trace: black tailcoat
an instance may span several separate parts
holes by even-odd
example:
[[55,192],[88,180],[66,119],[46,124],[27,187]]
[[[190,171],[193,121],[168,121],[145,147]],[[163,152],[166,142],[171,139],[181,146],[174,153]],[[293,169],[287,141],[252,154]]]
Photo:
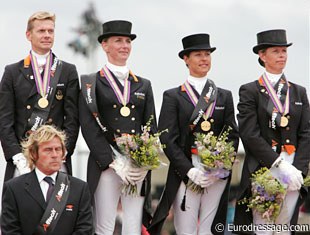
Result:
[[[109,164],[113,162],[112,155],[112,151],[110,144],[115,146],[115,142],[113,139],[114,134],[117,135],[124,133],[137,134],[142,132],[141,128],[150,118],[153,114],[152,130],[156,132],[156,121],[154,99],[150,80],[139,77],[136,82],[130,74],[129,79],[131,83],[130,95],[130,99],[127,105],[130,109],[130,114],[127,118],[120,115],[120,108],[123,106],[118,100],[106,78],[100,75],[98,71],[96,79],[96,96],[98,111],[102,117],[103,123],[108,129],[109,134],[107,134],[113,138],[107,138],[97,123],[90,111],[81,92],[79,99],[81,130],[90,151],[87,170],[87,180],[90,186],[91,193],[94,194],[100,178],[101,172],[109,168]],[[146,198],[144,208],[148,210],[148,214],[150,214],[150,203],[149,199],[150,195],[150,186],[151,173],[149,172],[143,184],[142,191]],[[115,78],[117,84],[122,92],[123,91],[123,87],[118,80]],[[144,217],[144,221],[150,219]]]
[[[168,133],[161,134],[161,142],[166,145],[165,152],[170,161],[170,163],[166,185],[164,192],[155,213],[151,224],[148,230],[151,235],[160,234],[161,228],[173,202],[182,180],[187,183],[188,178],[186,174],[193,167],[191,157],[191,148],[194,144],[195,137],[192,132],[203,132],[200,127],[201,120],[193,131],[190,130],[189,125],[190,118],[194,110],[193,104],[182,86],[168,90],[164,92],[162,106],[159,121],[159,130],[168,129]],[[222,130],[230,126],[232,130],[229,135],[229,141],[233,141],[235,149],[237,150],[239,141],[238,130],[235,120],[233,100],[232,95],[230,91],[219,88],[216,100],[216,105],[212,116],[209,121],[213,120],[210,131],[214,131],[214,135],[218,136]],[[213,224],[220,222],[225,224],[230,178],[229,178],[223,195],[218,195],[222,198],[215,218]],[[193,89],[197,97],[199,97],[198,93]]]
[[[16,63],[6,66],[0,85],[0,137],[1,143],[7,163],[5,175],[5,181],[13,177],[15,166],[11,158],[16,154],[21,152],[20,142],[25,136],[27,124],[33,110],[34,106],[37,101],[37,90],[33,73],[32,66],[24,66],[24,59]],[[62,61],[63,65],[59,80],[56,89],[56,94],[62,94],[62,99],[59,100],[54,97],[48,118],[46,124],[54,125],[66,132],[67,138],[67,143],[66,147],[68,152],[66,156],[67,157],[66,164],[69,175],[72,173],[71,164],[71,155],[73,154],[79,130],[78,109],[78,104],[79,84],[77,71],[74,65]]]
[[[1,225],[2,235],[33,235],[42,217],[47,206],[35,171],[31,172],[12,179],[4,183],[2,202],[2,206]],[[93,226],[91,204],[91,197],[87,183],[74,177],[69,176],[70,186],[69,196],[66,205],[66,207],[61,214],[58,222],[54,230],[50,235],[75,235],[80,234],[91,235]]]
[[[250,179],[252,173],[262,167],[270,168],[274,161],[278,158],[280,151],[276,152],[271,148],[272,142],[269,132],[269,128],[270,116],[267,112],[267,106],[270,98],[265,89],[257,80],[241,86],[239,92],[240,100],[238,106],[239,113],[237,116],[239,124],[240,134],[244,147],[246,155],[241,179],[239,199],[251,196]],[[288,127],[276,127],[276,133],[280,138],[280,145],[290,144],[296,146],[296,151],[293,165],[298,169],[302,171],[303,175],[307,175],[308,170],[310,147],[310,114],[309,103],[305,87],[289,82],[290,98],[290,104],[288,117],[289,121]],[[235,216],[235,224],[252,224],[252,211],[246,212],[246,205],[241,205],[237,204]],[[297,213],[295,213],[290,223],[297,223]],[[297,204],[299,205],[302,200]],[[296,212],[298,208],[296,206]]]

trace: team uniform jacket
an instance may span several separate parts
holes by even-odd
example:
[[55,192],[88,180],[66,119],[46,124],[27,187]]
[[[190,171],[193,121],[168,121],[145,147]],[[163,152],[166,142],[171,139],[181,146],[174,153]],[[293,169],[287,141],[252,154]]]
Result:
[[[110,85],[106,79],[98,72],[96,75],[96,99],[99,113],[102,118],[104,127],[107,127],[108,131],[106,136],[101,129],[87,106],[85,99],[81,93],[79,102],[80,106],[80,120],[82,133],[90,151],[87,170],[87,179],[92,194],[94,194],[102,171],[103,171],[109,168],[109,164],[113,162],[112,151],[110,145],[115,146],[115,141],[113,137],[123,133],[134,134],[142,133],[141,126],[146,124],[152,114],[154,117],[152,124],[152,130],[156,132],[156,121],[154,99],[151,84],[149,80],[137,76],[138,80],[136,82],[130,74],[129,80],[131,81],[130,98],[129,102],[126,106],[130,108],[130,114],[127,118],[120,115],[120,108],[124,105],[120,104]],[[141,193],[146,197],[144,209],[150,210],[149,200],[146,199],[150,196],[150,184],[151,174],[149,172],[143,184],[142,191]],[[123,93],[123,87],[118,80],[115,78],[117,84]],[[108,134],[111,138],[106,138]],[[145,221],[150,218],[144,218]]]
[[[15,167],[12,160],[13,155],[21,152],[20,142],[25,136],[28,119],[30,118],[34,106],[37,101],[37,90],[31,65],[25,66],[24,59],[16,63],[6,66],[0,85],[0,138],[5,157],[7,162],[7,166],[5,176],[5,180],[12,178],[14,173]],[[66,164],[69,174],[72,174],[71,165],[71,156],[74,150],[79,131],[78,108],[78,102],[79,86],[78,75],[75,66],[71,64],[62,61],[63,64],[61,74],[56,88],[56,92],[52,104],[46,124],[54,125],[66,132],[67,138],[67,147]]]
[[[35,171],[30,172],[30,173],[17,177],[5,182],[3,190],[1,225],[2,235],[34,235],[36,229],[47,206]],[[70,186],[69,196],[65,208],[61,214],[54,230],[50,235],[76,235],[80,234],[87,235],[92,235],[92,224],[91,197],[87,183],[71,176],[69,176]]]
[[[266,167],[270,168],[274,161],[279,157],[281,147],[276,153],[272,148],[272,137],[268,135],[269,129],[270,116],[267,112],[267,106],[270,98],[263,86],[257,81],[253,81],[240,87],[239,93],[240,101],[238,105],[239,114],[237,115],[240,131],[240,136],[243,142],[246,154],[243,169],[241,181],[239,199],[251,196],[250,180],[251,174],[262,167]],[[285,127],[276,127],[276,134],[280,140],[279,146],[282,146],[287,144],[294,145],[296,149],[293,165],[302,172],[304,176],[307,175],[308,170],[310,146],[310,114],[309,103],[305,87],[289,82],[290,96],[290,104],[288,118],[290,123]],[[241,205],[237,204],[235,216],[235,224],[251,224],[253,219],[251,211],[246,212],[246,205]],[[292,225],[297,223],[297,214],[296,212],[291,221]],[[303,198],[305,192],[303,188],[300,192]],[[303,201],[300,199],[298,205]],[[297,205],[295,213],[298,207]]]
[[[173,203],[181,182],[187,183],[188,180],[187,173],[193,166],[191,156],[191,148],[194,144],[195,137],[192,133],[197,132],[208,133],[201,130],[200,125],[203,119],[198,123],[193,131],[190,130],[189,125],[190,118],[194,110],[193,104],[182,86],[165,91],[163,97],[163,102],[159,120],[159,130],[168,129],[168,133],[161,134],[161,142],[166,145],[165,152],[170,161],[169,170],[165,189],[149,229],[151,235],[159,234],[165,219]],[[214,131],[214,135],[218,136],[222,130],[230,126],[232,130],[229,135],[229,141],[233,141],[233,147],[237,150],[239,141],[238,130],[235,120],[233,101],[232,95],[230,91],[219,88],[216,100],[216,105],[212,116],[208,120],[212,123],[210,131]],[[221,196],[221,200],[213,225],[219,222],[225,223],[230,177],[229,178],[224,192]],[[193,89],[197,97],[199,97],[198,93]],[[214,230],[214,234],[218,234]]]

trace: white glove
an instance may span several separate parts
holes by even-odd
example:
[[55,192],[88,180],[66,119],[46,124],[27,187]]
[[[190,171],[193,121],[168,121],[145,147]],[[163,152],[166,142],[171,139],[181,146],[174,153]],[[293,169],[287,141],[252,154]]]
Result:
[[20,175],[25,174],[30,172],[31,170],[29,166],[26,158],[22,153],[19,153],[17,154],[12,157],[14,165],[15,165],[20,174]]
[[203,178],[200,183],[200,185],[202,188],[206,188],[212,185],[220,179],[212,175],[205,174],[203,177]]
[[134,184],[138,182],[139,182],[143,181],[146,176],[148,172],[148,171],[141,168],[138,168],[130,167],[128,173],[128,179],[130,179],[130,182],[134,182]]
[[290,191],[295,191],[300,189],[303,183],[303,181],[302,172],[295,167],[293,165],[286,161],[280,156],[273,164],[271,170],[271,171],[276,178],[282,183],[286,184],[287,186],[287,190]]
[[121,161],[114,160],[109,166],[110,168],[114,169],[114,170],[118,176],[122,179],[123,182],[127,185],[129,184],[128,177],[128,169],[125,165],[121,163]]
[[201,182],[205,180],[204,172],[203,171],[193,167],[193,168],[190,169],[187,173],[187,175],[191,181],[195,183],[197,185],[201,185]]

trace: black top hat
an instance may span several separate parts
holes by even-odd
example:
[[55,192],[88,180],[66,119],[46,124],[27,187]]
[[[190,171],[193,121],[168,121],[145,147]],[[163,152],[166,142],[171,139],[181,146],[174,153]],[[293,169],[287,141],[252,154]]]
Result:
[[132,23],[128,21],[120,20],[115,20],[113,21],[105,22],[102,26],[103,30],[103,34],[98,37],[98,42],[101,43],[104,38],[107,38],[113,36],[126,36],[132,39],[133,41],[136,37],[136,35],[135,34],[131,34]]
[[258,54],[259,50],[275,46],[284,46],[288,47],[292,45],[292,43],[287,43],[286,35],[286,31],[281,29],[277,29],[275,30],[270,30],[261,32],[257,34],[257,45],[253,47],[253,52],[256,54]]
[[183,50],[179,52],[179,56],[182,60],[184,55],[192,51],[201,50],[209,50],[212,52],[216,49],[215,47],[211,47],[210,44],[209,38],[209,34],[193,34],[195,35],[191,35],[184,37],[182,40],[184,50],[183,48]]

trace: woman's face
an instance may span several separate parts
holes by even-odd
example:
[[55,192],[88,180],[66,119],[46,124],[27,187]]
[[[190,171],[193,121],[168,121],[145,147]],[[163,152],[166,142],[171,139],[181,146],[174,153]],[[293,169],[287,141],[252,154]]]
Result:
[[275,47],[270,47],[268,48],[264,51],[259,51],[259,54],[260,58],[265,64],[266,71],[275,74],[281,74],[286,65],[287,57],[287,47],[283,46],[277,46]]
[[109,62],[115,65],[122,66],[126,65],[126,62],[130,54],[131,50],[131,40],[129,37],[123,36],[112,36],[107,39],[107,41],[102,41],[102,46],[107,55],[108,59]]
[[194,51],[190,52],[189,56],[184,55],[184,60],[188,67],[190,72],[190,75],[194,77],[205,77],[209,71],[211,67],[211,52],[208,50],[197,50],[199,51]]

